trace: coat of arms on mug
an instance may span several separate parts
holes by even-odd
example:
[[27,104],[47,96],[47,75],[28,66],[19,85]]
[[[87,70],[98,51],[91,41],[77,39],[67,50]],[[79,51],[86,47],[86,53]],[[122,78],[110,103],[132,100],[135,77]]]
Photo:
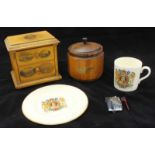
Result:
[[119,69],[115,69],[115,81],[121,89],[122,88],[132,87],[133,85],[136,74],[133,72]]

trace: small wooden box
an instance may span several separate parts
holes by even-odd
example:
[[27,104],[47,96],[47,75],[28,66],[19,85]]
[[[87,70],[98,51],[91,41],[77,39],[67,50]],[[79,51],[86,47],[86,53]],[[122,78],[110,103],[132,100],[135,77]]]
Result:
[[46,31],[40,31],[42,32],[37,32],[18,35],[12,36],[10,36],[5,39],[5,43],[8,51],[9,51],[10,61],[11,59],[12,68],[11,75],[16,89],[19,89],[30,86],[47,82],[52,81],[58,80],[62,78],[58,71],[57,47],[58,43],[59,45],[59,40],[55,38],[55,37]]

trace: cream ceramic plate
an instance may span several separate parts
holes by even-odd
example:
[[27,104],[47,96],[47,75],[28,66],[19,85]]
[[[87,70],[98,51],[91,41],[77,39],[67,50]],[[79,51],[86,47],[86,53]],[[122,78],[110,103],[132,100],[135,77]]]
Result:
[[[27,118],[33,122],[40,124],[47,125],[56,125],[66,123],[76,119],[83,114],[86,110],[88,106],[88,99],[85,93],[79,89],[75,87],[67,85],[53,85],[49,86],[43,87],[34,91],[27,96],[23,102],[22,107],[22,111],[26,118]],[[62,100],[64,102],[56,102],[60,104],[60,107],[55,109],[52,108],[47,105],[49,102],[51,98],[55,101],[55,100],[60,101]]]

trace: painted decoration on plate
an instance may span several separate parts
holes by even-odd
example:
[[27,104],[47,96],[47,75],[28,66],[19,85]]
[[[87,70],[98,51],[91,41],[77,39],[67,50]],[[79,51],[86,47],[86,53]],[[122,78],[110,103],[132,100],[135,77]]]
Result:
[[43,112],[57,111],[65,107],[66,107],[66,103],[65,99],[61,97],[62,98],[53,98],[47,99],[47,100],[42,102],[42,109],[45,111]]
[[124,70],[116,69],[115,70],[115,81],[118,85],[120,88],[125,88],[134,86],[133,85],[133,84],[136,74],[133,72]]

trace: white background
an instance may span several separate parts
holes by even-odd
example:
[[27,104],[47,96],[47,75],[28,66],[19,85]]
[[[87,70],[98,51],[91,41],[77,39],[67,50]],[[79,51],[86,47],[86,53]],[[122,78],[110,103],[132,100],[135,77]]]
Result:
[[44,0],[0,0],[0,25],[3,26],[24,26],[22,27],[29,26],[39,27],[44,26],[52,26],[52,27],[56,26],[60,27],[67,26],[88,26],[92,27],[99,26],[140,26],[155,26],[154,17],[154,0],[106,0],[108,1],[102,0]]
[[[6,0],[4,1],[0,0],[0,26],[9,27],[23,27],[27,26],[38,27],[69,27],[80,27],[84,26],[95,27],[111,27],[115,26],[128,27],[135,26],[133,27],[155,26],[155,20],[154,18],[155,12],[153,0],[107,0],[108,1],[100,0],[77,0],[79,1],[71,0],[41,0],[43,1],[35,0]],[[155,155],[155,134],[154,129],[0,129],[0,155],[53,155],[92,155],[147,155]]]

